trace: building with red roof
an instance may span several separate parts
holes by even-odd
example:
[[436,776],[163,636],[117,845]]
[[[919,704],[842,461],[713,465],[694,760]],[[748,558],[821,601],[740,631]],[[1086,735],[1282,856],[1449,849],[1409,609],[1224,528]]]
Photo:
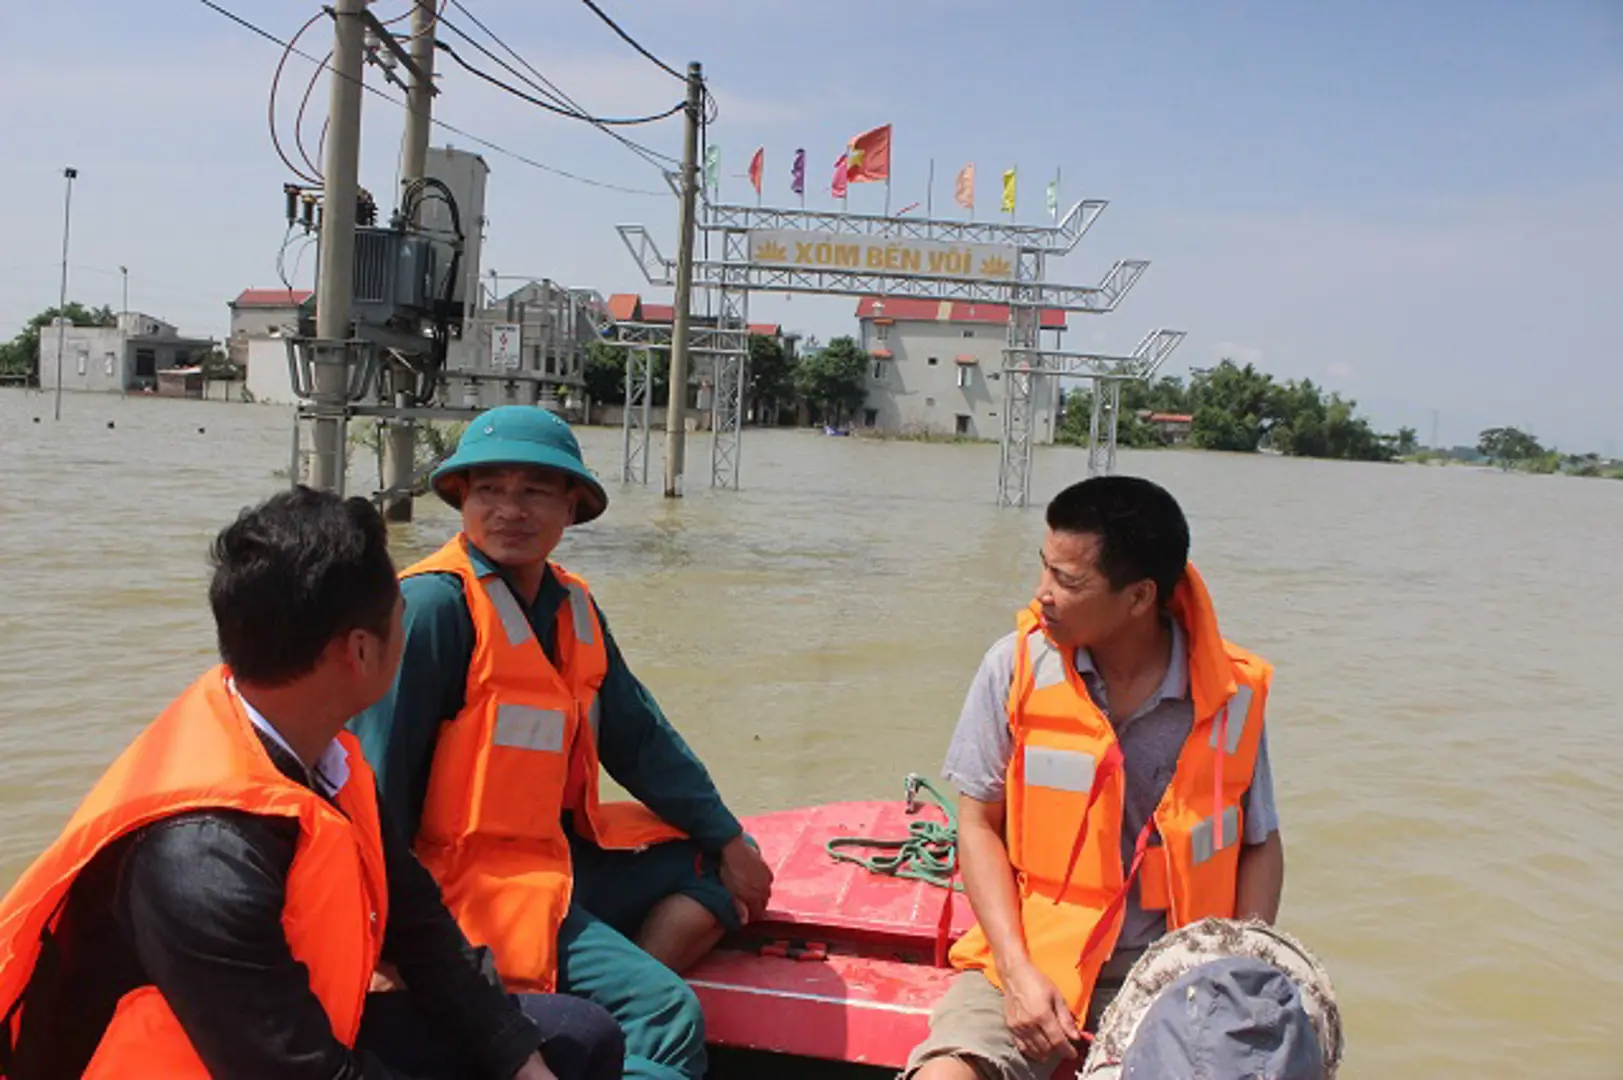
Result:
[[[860,327],[860,344],[872,359],[867,379],[867,398],[858,425],[888,434],[958,436],[990,440],[1002,438],[1009,311],[1008,306],[960,301],[869,296],[859,299],[856,312]],[[1056,430],[1059,397],[1056,379],[1042,379],[1033,386],[1033,440],[1051,443]],[[1056,349],[1068,322],[1065,311],[1047,308],[1039,314],[1040,343]]]

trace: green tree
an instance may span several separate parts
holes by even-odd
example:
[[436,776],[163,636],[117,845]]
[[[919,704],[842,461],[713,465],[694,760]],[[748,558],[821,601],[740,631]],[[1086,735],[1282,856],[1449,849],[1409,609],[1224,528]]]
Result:
[[1243,418],[1235,416],[1214,405],[1202,405],[1194,411],[1191,439],[1194,444],[1203,449],[1224,451],[1255,452],[1258,446],[1258,434]]
[[595,404],[623,404],[625,400],[625,378],[626,364],[625,349],[599,340],[589,342],[583,372],[585,390]]
[[1311,380],[1293,381],[1275,389],[1272,399],[1269,441],[1274,448],[1287,455],[1348,460],[1386,461],[1393,457],[1393,438],[1380,435],[1356,411],[1356,402],[1332,392],[1327,399]]
[[1410,456],[1418,452],[1418,434],[1416,429],[1405,426],[1399,428],[1396,438],[1394,450],[1400,456]]
[[[15,377],[24,376],[30,385],[38,385],[39,342],[41,330],[51,324],[61,309],[52,306],[29,319],[24,328],[12,341],[0,345],[0,375]],[[64,310],[71,325],[90,327],[111,327],[117,325],[117,315],[106,304],[99,308],[88,308],[77,302],[69,302]]]
[[780,411],[784,406],[792,404],[795,396],[795,366],[793,358],[776,337],[752,335],[749,340],[749,368],[747,393],[752,412],[758,424],[775,425]]
[[811,406],[825,423],[839,424],[861,407],[866,397],[866,373],[871,360],[849,335],[832,339],[826,347],[804,356],[796,366],[794,376],[795,389]]
[[1257,450],[1268,431],[1275,413],[1274,400],[1277,389],[1270,375],[1259,371],[1250,362],[1242,367],[1226,357],[1215,367],[1196,375],[1189,389],[1189,401],[1194,416],[1192,438],[1195,445],[1208,449],[1253,452]]
[[[623,346],[615,346],[602,341],[591,341],[588,346],[583,375],[586,391],[594,403],[620,405],[626,403],[626,373],[629,349]],[[652,379],[652,406],[663,406],[668,400],[669,369],[668,348],[651,349]]]
[[1534,437],[1514,427],[1503,426],[1486,429],[1479,434],[1478,451],[1501,469],[1508,469],[1514,465],[1544,456],[1547,452]]
[[[1249,363],[1243,367],[1226,358],[1213,369],[1199,372],[1187,386],[1177,377],[1165,376],[1151,383],[1131,382],[1122,383],[1117,431],[1118,444],[1127,447],[1162,446],[1168,439],[1149,418],[1158,413],[1192,414],[1192,441],[1200,448],[1251,453],[1266,445],[1288,455],[1378,461],[1391,460],[1397,445],[1415,449],[1415,432],[1407,428],[1397,436],[1380,435],[1356,411],[1356,401],[1326,391],[1308,379],[1279,384]],[[1087,443],[1093,402],[1092,391],[1082,390],[1065,395],[1059,441]]]
[[[1186,414],[1188,407],[1188,391],[1179,377],[1164,376],[1153,382],[1133,381],[1123,382],[1121,392],[1121,413],[1117,422],[1117,445],[1134,448],[1152,448],[1168,445],[1170,440],[1147,418],[1158,413]],[[1091,389],[1072,391],[1064,396],[1058,441],[1086,446],[1089,436],[1093,398]]]
[[242,367],[232,362],[225,347],[217,345],[197,355],[193,360],[202,370],[204,378],[210,380],[238,380],[244,377],[245,372]]

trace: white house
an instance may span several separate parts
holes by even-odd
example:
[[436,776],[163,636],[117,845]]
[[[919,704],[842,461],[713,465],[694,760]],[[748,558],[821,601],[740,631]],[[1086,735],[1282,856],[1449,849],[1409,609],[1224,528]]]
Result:
[[[1004,400],[1003,372],[1009,314],[1006,306],[949,301],[864,297],[856,311],[861,328],[860,346],[872,356],[861,426],[889,434],[953,436],[998,440],[1002,435]],[[1034,441],[1051,442],[1057,425],[1058,387],[1056,378],[1037,379],[1033,391]],[[1044,310],[1041,314],[1039,339],[1055,348],[1067,324],[1065,311]]]
[[[191,365],[214,347],[214,339],[183,337],[175,326],[144,313],[128,312],[119,316],[116,327],[67,326],[61,330],[61,380],[63,390],[117,392],[157,390],[159,371]],[[39,384],[42,389],[57,388],[59,328],[54,322],[40,329],[39,348]]]

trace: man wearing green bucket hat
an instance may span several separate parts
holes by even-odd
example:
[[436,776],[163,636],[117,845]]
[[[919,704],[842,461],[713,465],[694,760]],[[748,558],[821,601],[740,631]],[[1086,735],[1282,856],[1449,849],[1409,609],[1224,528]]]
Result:
[[[435,493],[462,514],[463,530],[435,554],[404,571],[405,653],[392,693],[351,724],[376,770],[386,810],[401,822],[470,941],[489,947],[508,990],[556,990],[585,997],[610,1010],[626,1033],[626,1076],[667,1079],[703,1077],[705,1066],[703,1012],[679,973],[709,951],[725,931],[764,912],[772,874],[719,795],[709,775],[629,669],[584,581],[550,560],[566,528],[593,520],[606,509],[607,493],[583,462],[577,440],[565,422],[538,406],[502,406],[473,419],[454,453],[430,477]],[[597,795],[603,768],[635,798],[606,804]]]

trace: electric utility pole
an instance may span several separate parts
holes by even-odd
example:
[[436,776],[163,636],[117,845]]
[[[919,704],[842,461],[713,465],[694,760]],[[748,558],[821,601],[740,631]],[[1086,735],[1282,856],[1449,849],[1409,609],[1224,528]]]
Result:
[[680,497],[685,447],[685,409],[689,359],[689,336],[698,179],[698,136],[703,114],[704,86],[701,63],[691,62],[688,69],[677,266],[674,303],[675,309],[669,368],[669,395],[666,430],[665,493],[666,498]]
[[71,217],[71,198],[73,182],[77,175],[77,169],[68,166],[64,169],[65,189],[60,290],[57,314],[57,336],[56,381],[54,401],[54,421],[61,421],[62,388],[65,346],[65,331],[68,319],[66,310],[68,277],[69,240]]
[[330,125],[324,167],[322,217],[319,235],[319,272],[313,364],[314,403],[316,407],[311,485],[323,491],[343,491],[344,478],[341,474],[349,375],[354,253],[357,204],[363,56],[363,14],[366,0],[334,0],[334,39],[329,109]]
[[[431,127],[436,11],[433,0],[416,0],[412,15],[411,58],[416,69],[407,98],[407,112],[403,136],[400,198],[411,183],[424,177]],[[415,476],[416,424],[409,418],[397,418],[386,424],[382,484],[385,490],[398,493],[384,497],[383,515],[390,521],[411,521],[413,504],[409,489]],[[404,390],[396,388],[395,405],[403,409],[411,405],[410,395]],[[406,221],[408,229],[416,221]]]

